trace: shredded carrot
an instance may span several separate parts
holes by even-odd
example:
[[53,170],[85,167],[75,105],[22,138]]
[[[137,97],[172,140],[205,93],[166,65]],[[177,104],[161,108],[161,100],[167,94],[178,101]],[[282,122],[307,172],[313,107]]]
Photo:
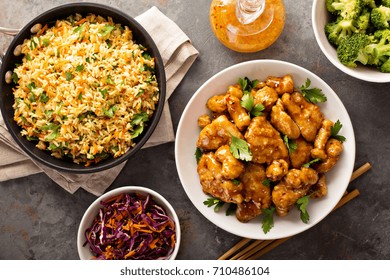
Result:
[[48,28],[48,26],[46,23],[39,31],[37,34],[37,36],[39,36],[43,34]]

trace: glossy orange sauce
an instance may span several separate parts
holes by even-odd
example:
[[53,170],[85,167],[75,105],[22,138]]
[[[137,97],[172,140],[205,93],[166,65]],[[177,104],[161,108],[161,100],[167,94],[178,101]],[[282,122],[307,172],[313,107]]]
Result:
[[[223,45],[235,51],[242,52],[256,52],[265,49],[274,43],[283,31],[285,20],[285,8],[283,0],[267,0],[263,14],[252,23],[243,25],[237,19],[235,10],[236,2],[235,0],[225,1],[227,0],[213,0],[210,7],[210,21],[213,32]],[[259,32],[260,27],[264,21],[262,17],[271,16],[272,21],[266,20],[271,23],[266,28]]]

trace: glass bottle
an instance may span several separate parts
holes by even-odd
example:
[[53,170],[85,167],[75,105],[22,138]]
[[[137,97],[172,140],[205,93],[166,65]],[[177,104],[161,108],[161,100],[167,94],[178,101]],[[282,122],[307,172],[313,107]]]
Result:
[[235,51],[242,52],[256,52],[265,49],[275,42],[282,32],[285,24],[285,8],[283,0],[213,0],[210,7],[210,22],[213,32],[222,44]]

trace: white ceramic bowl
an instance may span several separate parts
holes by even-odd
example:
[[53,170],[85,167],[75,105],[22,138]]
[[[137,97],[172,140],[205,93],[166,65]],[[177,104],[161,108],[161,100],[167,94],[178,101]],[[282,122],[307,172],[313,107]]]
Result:
[[91,226],[94,219],[97,215],[101,206],[100,202],[114,196],[116,196],[122,193],[138,193],[144,195],[150,194],[154,201],[159,205],[166,211],[167,215],[173,219],[175,223],[176,237],[176,242],[174,250],[169,258],[171,260],[175,259],[179,250],[181,237],[180,225],[178,217],[174,209],[168,201],[161,195],[155,191],[151,189],[143,187],[137,186],[125,186],[110,191],[104,194],[95,200],[88,208],[84,214],[80,223],[78,231],[77,242],[78,253],[81,260],[89,260],[94,256],[90,250],[88,245],[83,246],[86,240],[84,234],[87,228]]
[[[219,227],[233,234],[253,239],[275,239],[294,235],[306,230],[313,226],[328,215],[341,198],[348,185],[353,169],[355,157],[355,139],[352,125],[347,111],[334,91],[321,79],[310,71],[296,65],[282,61],[270,60],[256,60],[242,63],[232,66],[218,73],[203,84],[196,92],[186,106],[179,123],[177,131],[175,148],[176,164],[180,180],[186,193],[194,205],[206,218]],[[344,150],[337,164],[327,175],[328,194],[321,199],[311,200],[308,207],[308,211],[310,215],[310,220],[308,224],[302,222],[298,211],[294,208],[286,217],[281,218],[274,215],[274,227],[266,234],[262,233],[261,218],[259,217],[247,223],[240,223],[235,216],[226,216],[224,211],[214,212],[213,208],[209,208],[202,203],[210,196],[203,193],[197,171],[197,163],[194,155],[200,130],[197,123],[197,118],[203,114],[210,113],[205,105],[207,100],[212,96],[226,92],[228,86],[237,83],[239,77],[247,77],[252,80],[257,79],[263,82],[268,75],[282,76],[287,74],[292,74],[296,87],[303,85],[308,77],[311,81],[311,86],[320,88],[327,97],[328,101],[319,105],[326,118],[335,121],[339,120],[344,125],[339,133],[348,139],[344,144]]]
[[320,48],[324,54],[335,67],[347,74],[358,79],[370,82],[381,83],[385,83],[390,82],[390,73],[381,73],[378,69],[360,65],[355,68],[348,67],[344,65],[339,61],[337,56],[335,47],[329,43],[324,30],[325,25],[329,22],[329,13],[326,8],[325,0],[313,0],[312,13],[312,25],[316,40]]

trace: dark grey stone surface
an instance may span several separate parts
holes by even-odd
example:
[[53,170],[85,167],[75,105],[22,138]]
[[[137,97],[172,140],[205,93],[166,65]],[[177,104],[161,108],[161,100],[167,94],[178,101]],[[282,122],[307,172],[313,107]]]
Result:
[[[210,1],[168,0],[112,1],[97,1],[108,4],[135,16],[145,11],[152,6],[156,6],[179,25],[190,38],[201,54],[169,100],[175,130],[178,124],[182,111],[193,94],[207,79],[224,68],[240,62],[264,58],[284,60],[304,67],[318,75],[333,88],[343,102],[351,117],[355,132],[357,149],[355,169],[366,162],[372,163],[372,170],[352,183],[351,188],[358,188],[362,194],[346,206],[331,214],[311,229],[292,238],[263,257],[265,259],[390,259],[390,192],[388,174],[390,167],[390,109],[390,93],[389,84],[376,84],[361,81],[343,74],[328,61],[316,44],[311,25],[311,0],[286,1],[287,17],[285,28],[278,41],[267,50],[251,54],[236,53],[223,47],[214,36],[209,26],[208,13]],[[96,197],[82,190],[70,195],[44,174],[0,183],[0,259],[78,259],[76,240],[78,225],[85,210]],[[175,166],[174,143],[169,143],[157,147],[141,150],[133,159],[129,160],[123,171],[108,189],[112,189],[125,185],[140,185],[149,187],[159,192],[169,200],[177,211],[182,225],[182,241],[178,259],[215,259],[241,239],[213,225],[197,211],[186,195],[179,180]],[[17,0],[11,1],[0,0],[0,26],[20,27],[44,10],[59,4],[76,1],[39,1]],[[4,50],[10,42],[10,38],[0,35],[0,49]]]

